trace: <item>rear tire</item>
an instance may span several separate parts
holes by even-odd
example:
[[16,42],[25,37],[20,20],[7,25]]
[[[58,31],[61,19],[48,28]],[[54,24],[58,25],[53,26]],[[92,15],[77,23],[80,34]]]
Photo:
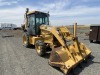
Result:
[[23,37],[23,44],[26,48],[30,47],[29,37],[26,32],[25,34],[24,32]]
[[44,42],[40,40],[38,40],[37,42],[36,40],[35,47],[36,51],[39,56],[43,56],[45,54],[46,50],[46,46]]

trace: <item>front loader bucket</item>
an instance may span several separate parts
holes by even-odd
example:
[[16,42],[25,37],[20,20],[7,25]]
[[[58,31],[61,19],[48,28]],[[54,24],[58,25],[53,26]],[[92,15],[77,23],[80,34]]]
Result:
[[[72,47],[74,46],[70,46],[68,51],[67,49],[62,47],[62,46],[55,48],[54,48],[51,53],[49,61],[49,63],[51,66],[58,67],[65,73],[63,74],[67,74],[71,69],[75,67],[80,63],[85,60],[88,55],[90,55],[91,51],[89,49],[85,48],[84,49],[86,50],[83,50],[82,48],[85,46],[81,47],[82,50],[80,50],[78,53],[77,50],[73,50],[76,49]],[[83,45],[82,43],[80,46]]]

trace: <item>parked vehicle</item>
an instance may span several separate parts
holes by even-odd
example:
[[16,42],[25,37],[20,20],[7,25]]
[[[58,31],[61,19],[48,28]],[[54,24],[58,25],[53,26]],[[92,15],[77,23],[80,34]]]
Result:
[[8,23],[1,23],[1,28],[0,26],[1,31],[3,29],[15,30],[17,27],[17,25]]

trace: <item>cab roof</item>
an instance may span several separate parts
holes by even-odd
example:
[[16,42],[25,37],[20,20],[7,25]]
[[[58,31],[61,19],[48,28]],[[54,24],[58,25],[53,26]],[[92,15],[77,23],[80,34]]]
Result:
[[31,11],[26,14],[29,15],[39,13],[45,14],[49,15],[49,13],[45,13],[40,11]]

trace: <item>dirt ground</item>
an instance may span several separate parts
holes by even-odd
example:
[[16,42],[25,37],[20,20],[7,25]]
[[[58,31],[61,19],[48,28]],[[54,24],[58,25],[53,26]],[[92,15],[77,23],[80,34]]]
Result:
[[[20,30],[0,30],[0,75],[63,75],[63,73],[56,68],[54,68],[48,65],[48,55],[44,57],[39,57],[36,52],[34,48],[25,48],[23,45],[22,35],[22,31]],[[100,44],[96,43],[90,43],[88,37],[89,36],[85,36],[87,32],[88,33],[89,32],[89,28],[85,28],[87,29],[78,29],[78,33],[79,41],[80,41],[87,45],[87,47],[92,51],[92,55],[90,60],[89,58],[87,61],[87,63],[82,63],[80,64],[84,67],[80,68],[80,66],[78,66],[73,70],[74,74],[71,72],[70,71],[69,75],[100,75]],[[4,37],[5,36],[7,37]]]

